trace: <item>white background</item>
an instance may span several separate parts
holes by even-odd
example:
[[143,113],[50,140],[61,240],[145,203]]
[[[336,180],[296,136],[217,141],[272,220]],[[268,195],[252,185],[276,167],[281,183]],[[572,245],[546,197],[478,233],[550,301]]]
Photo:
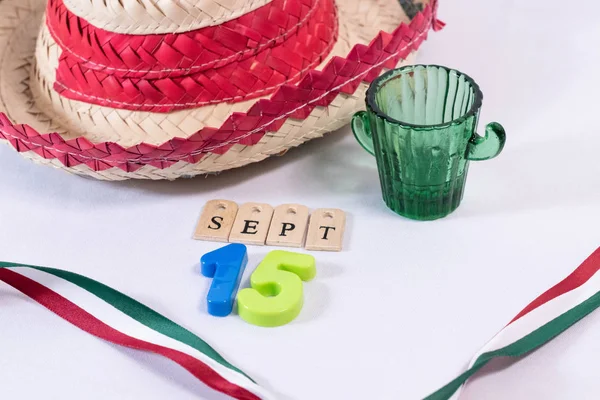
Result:
[[[397,216],[383,207],[374,159],[357,145],[348,128],[311,142],[281,157],[212,177],[172,182],[104,183],[77,177],[27,162],[6,145],[0,148],[0,259],[51,266],[85,274],[129,294],[194,331],[283,400],[421,399],[460,373],[472,355],[533,298],[566,276],[600,244],[600,25],[597,1],[489,1],[441,0],[439,17],[449,25],[424,43],[418,62],[448,65],[471,75],[481,86],[485,95],[479,130],[492,119],[504,124],[509,139],[502,155],[491,161],[472,163],[464,201],[458,211],[441,221],[415,222]],[[318,279],[305,285],[305,305],[298,319],[286,326],[269,330],[249,325],[234,315],[219,320],[206,314],[204,301],[210,282],[196,271],[199,256],[219,245],[189,239],[204,202],[216,198],[277,204],[294,201],[312,207],[340,207],[349,213],[344,252],[317,253]],[[178,366],[159,357],[119,348],[83,333],[5,285],[0,285],[0,399],[145,399],[218,399]],[[471,382],[463,399],[597,399],[600,395],[598,368],[600,314],[595,313],[537,352],[517,363],[498,362]],[[250,247],[250,262],[242,285],[248,285],[248,275],[270,248]]]

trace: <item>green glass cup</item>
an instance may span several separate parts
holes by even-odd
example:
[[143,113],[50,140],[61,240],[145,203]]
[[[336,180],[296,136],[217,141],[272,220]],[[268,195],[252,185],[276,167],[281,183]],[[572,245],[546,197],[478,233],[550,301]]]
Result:
[[470,160],[486,160],[497,156],[503,149],[505,142],[505,131],[499,123],[491,123],[486,126],[485,136],[477,135],[476,129],[483,96],[477,84],[468,76],[458,71],[440,66],[412,65],[389,71],[373,81],[366,93],[366,111],[360,111],[353,116],[351,127],[357,140],[370,153],[375,156],[384,200],[388,207],[398,214],[415,220],[434,220],[448,215],[458,207],[462,199]]

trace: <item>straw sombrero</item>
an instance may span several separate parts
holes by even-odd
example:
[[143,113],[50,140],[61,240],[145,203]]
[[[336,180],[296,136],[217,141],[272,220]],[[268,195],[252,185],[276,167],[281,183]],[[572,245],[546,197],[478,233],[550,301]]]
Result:
[[364,94],[369,82],[388,69],[408,61],[426,38],[429,30],[441,26],[435,17],[438,0],[19,0],[0,0],[0,138],[29,159],[74,173],[107,180],[140,179],[172,179],[216,172],[257,162],[343,126],[364,103]]

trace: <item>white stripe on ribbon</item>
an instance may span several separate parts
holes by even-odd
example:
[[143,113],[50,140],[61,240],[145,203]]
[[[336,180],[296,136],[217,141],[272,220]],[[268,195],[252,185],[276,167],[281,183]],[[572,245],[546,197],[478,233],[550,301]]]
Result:
[[169,337],[146,326],[125,314],[91,293],[68,281],[54,275],[38,270],[27,267],[7,268],[27,277],[52,290],[78,306],[111,327],[131,337],[151,343],[180,351],[202,361],[224,378],[229,381],[248,390],[263,399],[269,400],[274,398],[263,388],[254,383],[243,375],[226,367],[192,347],[184,343]]
[[[553,299],[541,305],[505,327],[496,334],[484,347],[479,350],[471,360],[468,367],[469,370],[481,355],[487,352],[494,351],[505,347],[521,339],[527,335],[592,297],[600,291],[600,273],[596,273],[586,282],[580,286]],[[468,379],[458,390],[454,398],[459,399],[462,391],[469,381]]]
[[469,365],[470,369],[480,355],[486,352],[497,350],[517,341],[578,305],[586,301],[600,291],[600,274],[596,273],[586,282],[582,285],[551,300],[541,305],[507,326],[499,332],[476,354]]

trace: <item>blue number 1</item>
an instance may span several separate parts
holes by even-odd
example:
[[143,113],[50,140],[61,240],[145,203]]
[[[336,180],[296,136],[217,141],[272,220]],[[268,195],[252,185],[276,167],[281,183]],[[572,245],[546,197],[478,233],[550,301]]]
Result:
[[214,278],[207,296],[208,310],[210,315],[223,317],[229,315],[232,311],[234,301],[243,273],[248,261],[246,245],[241,244],[230,244],[228,245],[203,255],[201,259],[201,272],[205,277]]

